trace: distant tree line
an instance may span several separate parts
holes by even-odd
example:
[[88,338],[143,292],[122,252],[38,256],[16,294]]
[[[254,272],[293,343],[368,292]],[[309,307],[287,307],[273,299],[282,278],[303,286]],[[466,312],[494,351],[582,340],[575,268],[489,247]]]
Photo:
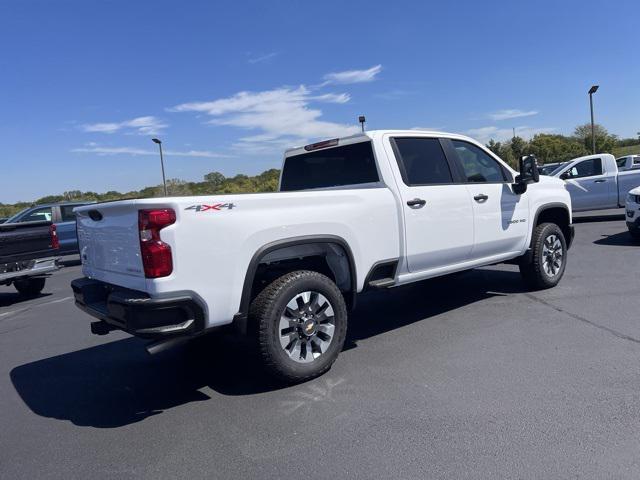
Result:
[[[175,178],[167,180],[167,186],[168,194],[172,196],[180,196],[264,192],[271,192],[277,189],[280,171],[276,169],[270,169],[258,175],[250,176],[241,174],[228,178],[219,172],[212,172],[205,174],[202,182],[190,182]],[[33,205],[69,201],[108,201],[131,198],[146,198],[163,196],[163,190],[162,185],[154,185],[140,190],[123,193],[116,191],[110,191],[103,193],[98,193],[89,191],[85,192],[78,190],[67,191],[60,195],[52,195],[43,197],[31,202],[21,202],[14,204],[0,204],[0,218],[10,216],[25,208]]]
[[[592,145],[591,124],[578,125],[571,136],[555,134],[536,134],[531,140],[527,141],[518,136],[504,142],[496,142],[492,138],[486,146],[513,167],[517,168],[518,160],[522,155],[535,154],[540,164],[566,161],[574,158],[592,153]],[[640,131],[637,138],[619,139],[616,135],[610,134],[603,125],[596,124],[594,127],[596,143],[596,153],[611,153],[617,156],[625,155],[631,153],[640,153]]]

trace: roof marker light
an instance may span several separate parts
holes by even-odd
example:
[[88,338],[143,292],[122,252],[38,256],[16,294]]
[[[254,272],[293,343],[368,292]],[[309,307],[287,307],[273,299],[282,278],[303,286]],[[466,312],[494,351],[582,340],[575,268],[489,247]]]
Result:
[[328,147],[337,146],[340,139],[336,138],[334,139],[328,140],[311,144],[309,145],[304,146],[305,151],[311,151]]

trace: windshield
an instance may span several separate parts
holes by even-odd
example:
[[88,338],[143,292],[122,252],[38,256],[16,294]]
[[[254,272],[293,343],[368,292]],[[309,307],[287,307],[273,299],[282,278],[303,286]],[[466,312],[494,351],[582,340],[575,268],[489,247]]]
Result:
[[13,223],[17,222],[20,217],[28,210],[31,208],[29,207],[30,208],[26,208],[20,211],[14,215],[8,218],[5,223]]
[[559,172],[559,171],[565,167],[566,163],[564,164],[562,164],[553,169],[548,175],[552,176]]

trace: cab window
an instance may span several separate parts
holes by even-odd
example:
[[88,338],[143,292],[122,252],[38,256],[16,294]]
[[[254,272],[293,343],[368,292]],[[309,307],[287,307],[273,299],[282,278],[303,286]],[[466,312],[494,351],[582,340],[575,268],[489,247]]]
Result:
[[51,221],[52,217],[52,211],[51,207],[44,207],[38,208],[33,210],[19,219],[19,222],[44,221]]
[[506,180],[505,172],[501,165],[493,158],[477,146],[467,142],[458,140],[452,140],[452,143],[464,172],[467,182],[474,183],[502,183]]
[[603,174],[602,161],[600,158],[594,158],[581,161],[569,169],[563,174],[563,178],[572,178],[570,179],[589,177]]
[[61,216],[62,218],[62,222],[71,222],[75,221],[76,217],[75,212],[74,214],[73,209],[80,206],[81,205],[62,205],[64,206],[60,206]]
[[408,186],[413,186],[443,184],[449,184],[453,182],[452,174],[446,157],[442,149],[439,139],[435,138],[409,137],[400,137],[392,139],[396,149],[396,154],[401,173],[404,183]]

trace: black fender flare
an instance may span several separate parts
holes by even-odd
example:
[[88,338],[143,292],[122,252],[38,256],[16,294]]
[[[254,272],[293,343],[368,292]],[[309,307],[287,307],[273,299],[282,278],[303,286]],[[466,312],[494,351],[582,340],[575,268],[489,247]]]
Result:
[[351,308],[355,307],[357,292],[357,273],[354,259],[352,251],[348,243],[341,237],[334,235],[307,235],[305,236],[295,237],[278,240],[269,243],[259,248],[254,254],[248,265],[243,284],[239,311],[234,315],[233,322],[237,330],[243,333],[247,333],[247,321],[250,303],[252,296],[252,288],[254,279],[262,259],[272,252],[289,247],[308,244],[331,244],[339,246],[344,250],[350,270],[350,296],[348,304]]

